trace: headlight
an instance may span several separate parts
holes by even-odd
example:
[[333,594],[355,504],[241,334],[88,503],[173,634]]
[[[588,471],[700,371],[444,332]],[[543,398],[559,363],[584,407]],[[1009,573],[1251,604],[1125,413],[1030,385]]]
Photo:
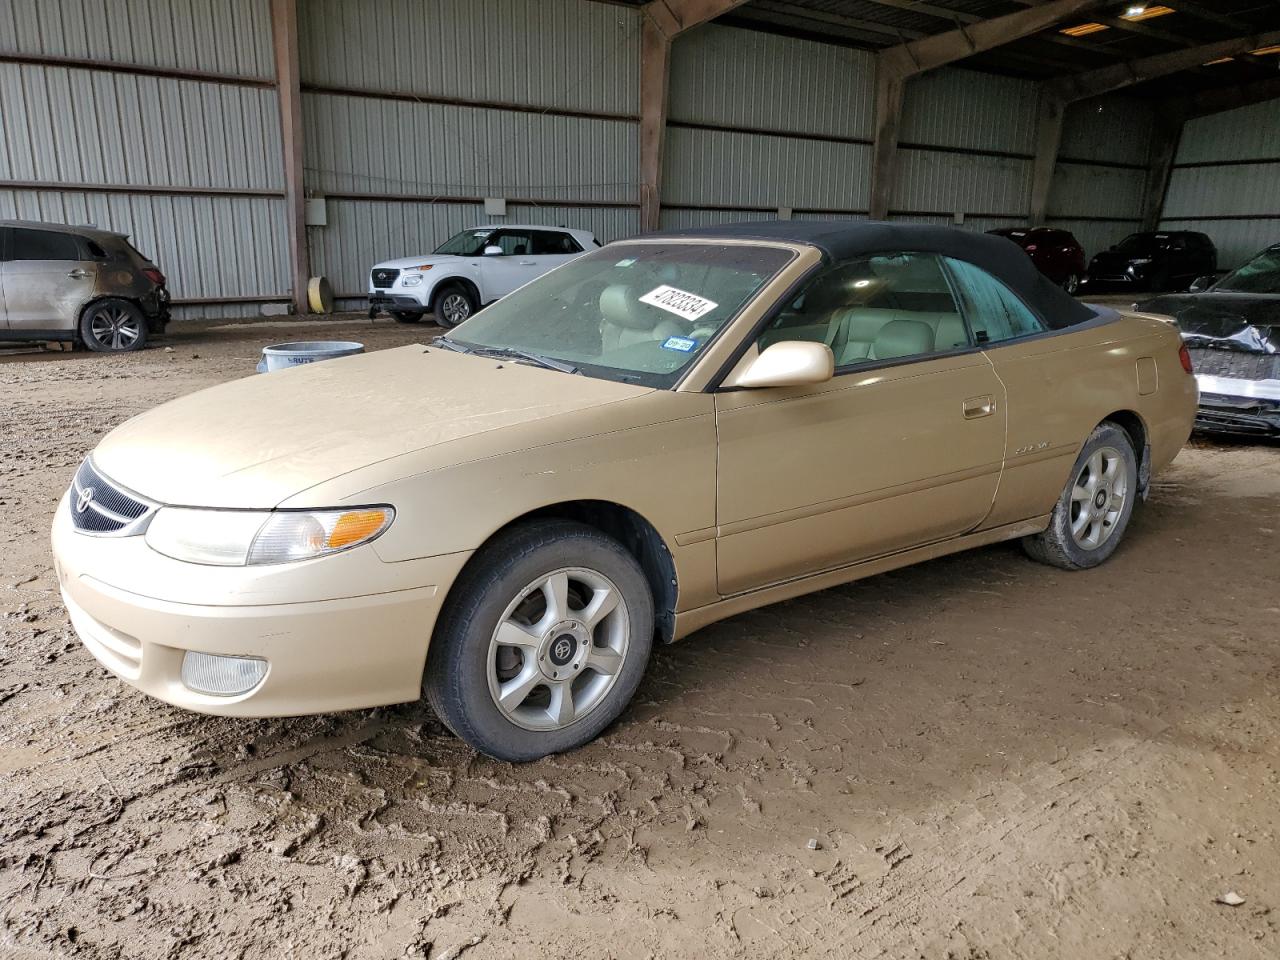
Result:
[[1131,265],[1136,266],[1141,266],[1150,264],[1153,260],[1150,258],[1138,258],[1131,261]]
[[421,275],[408,275],[402,279],[402,286],[406,287],[419,285],[422,281]]
[[372,541],[388,528],[394,517],[394,509],[388,505],[350,509],[302,511],[285,510],[277,511],[212,510],[166,507],[157,512],[147,528],[146,543],[157,552],[181,561],[210,565],[237,566],[280,563],[323,556]]

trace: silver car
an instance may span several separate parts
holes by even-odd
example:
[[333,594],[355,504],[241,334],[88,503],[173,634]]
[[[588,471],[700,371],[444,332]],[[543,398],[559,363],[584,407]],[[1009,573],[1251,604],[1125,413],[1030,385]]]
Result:
[[0,219],[0,340],[79,342],[98,352],[121,352],[141,349],[150,334],[162,333],[168,321],[170,298],[162,271],[129,243],[127,235],[86,227]]

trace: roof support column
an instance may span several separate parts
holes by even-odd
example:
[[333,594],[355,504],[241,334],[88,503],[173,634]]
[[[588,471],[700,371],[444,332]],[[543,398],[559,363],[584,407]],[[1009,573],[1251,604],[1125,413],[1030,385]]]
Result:
[[1158,230],[1172,169],[1184,123],[1183,117],[1175,113],[1158,115],[1154,130],[1142,206],[1143,230]]
[[1037,125],[1036,149],[1033,167],[1030,216],[1029,220],[1032,226],[1042,225],[1046,219],[1049,196],[1062,134],[1066,103],[1047,89],[1042,88],[1039,99]]
[[870,218],[880,220],[887,219],[893,187],[906,76],[885,61],[877,59],[876,70],[876,124],[873,148],[869,208]]
[[293,305],[297,314],[309,313],[308,286],[311,271],[305,224],[305,197],[304,193],[302,111],[298,46],[297,0],[271,0],[272,29],[275,59],[276,83],[281,121],[284,167],[286,218]]

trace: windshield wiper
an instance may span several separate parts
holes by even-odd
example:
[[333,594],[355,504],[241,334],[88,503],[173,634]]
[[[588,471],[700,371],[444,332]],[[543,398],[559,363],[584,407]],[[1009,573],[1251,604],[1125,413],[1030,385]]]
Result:
[[504,357],[526,361],[546,368],[569,374],[576,374],[580,372],[578,367],[568,362],[527,351],[511,348],[487,347],[476,347],[470,351],[479,355],[491,357]]
[[436,337],[429,345],[438,347],[456,352],[468,353],[472,352],[470,347],[451,339],[447,335],[442,335]]

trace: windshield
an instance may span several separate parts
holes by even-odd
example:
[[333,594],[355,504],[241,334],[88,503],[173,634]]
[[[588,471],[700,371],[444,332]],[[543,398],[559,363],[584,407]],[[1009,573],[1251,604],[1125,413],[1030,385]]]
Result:
[[462,256],[466,257],[482,255],[488,237],[495,231],[491,228],[478,228],[464,231],[455,235],[435,249],[434,254]]
[[659,387],[671,387],[722,327],[794,256],[790,251],[769,246],[690,243],[618,243],[584,255],[517,290],[458,327],[449,339],[466,347],[520,351],[570,363],[583,374]]
[[1243,292],[1247,293],[1280,294],[1280,246],[1264,251],[1228,275],[1214,287],[1214,291]]

